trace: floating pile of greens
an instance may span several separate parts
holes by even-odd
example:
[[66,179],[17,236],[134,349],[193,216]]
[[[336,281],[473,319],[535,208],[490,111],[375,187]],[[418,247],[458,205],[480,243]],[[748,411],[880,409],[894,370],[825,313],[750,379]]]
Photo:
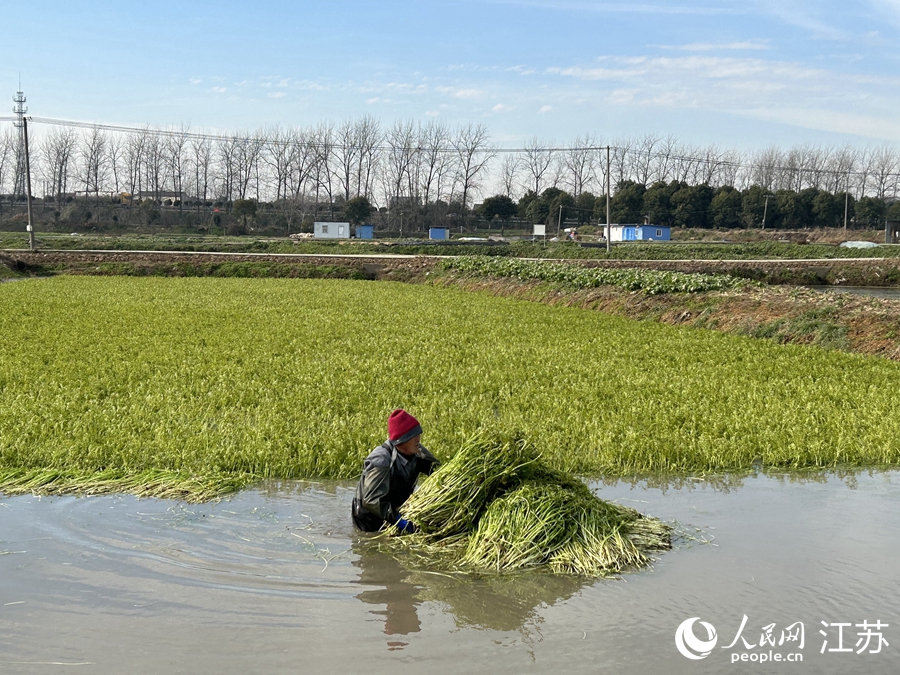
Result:
[[419,527],[416,534],[390,538],[406,549],[452,569],[503,572],[545,567],[554,572],[598,577],[616,574],[626,569],[647,565],[653,552],[670,548],[671,528],[657,519],[646,517],[632,509],[598,499],[579,479],[543,466],[535,449],[520,437],[490,438],[479,436],[466,443],[454,457],[426,480],[404,505],[401,513]]

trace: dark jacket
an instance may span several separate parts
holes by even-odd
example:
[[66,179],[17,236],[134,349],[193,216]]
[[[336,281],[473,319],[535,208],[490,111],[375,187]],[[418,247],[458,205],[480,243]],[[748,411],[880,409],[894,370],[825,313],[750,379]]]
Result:
[[399,452],[392,441],[387,441],[372,451],[364,461],[364,467],[352,504],[352,515],[354,523],[359,529],[371,532],[379,530],[384,523],[395,524],[399,518],[399,509],[412,493],[420,474],[430,475],[440,462],[425,448],[421,446],[415,455],[407,457]]

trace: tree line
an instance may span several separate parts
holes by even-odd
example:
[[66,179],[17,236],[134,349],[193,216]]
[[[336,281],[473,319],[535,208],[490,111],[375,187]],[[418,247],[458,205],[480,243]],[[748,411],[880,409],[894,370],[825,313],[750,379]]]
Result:
[[[517,217],[533,222],[550,222],[559,216],[584,222],[605,222],[605,186],[608,178],[613,194],[610,205],[613,222],[650,222],[685,227],[790,227],[843,224],[844,214],[858,226],[888,217],[900,185],[900,153],[894,148],[815,147],[771,148],[745,153],[713,146],[688,146],[674,138],[651,134],[607,142],[588,134],[561,145],[535,138],[515,150],[496,147],[485,124],[466,124],[453,128],[440,121],[397,121],[387,126],[369,115],[336,123],[325,122],[309,127],[269,127],[245,134],[215,135],[194,131],[187,127],[127,129],[53,121],[37,125],[31,154],[34,192],[58,208],[84,197],[119,199],[123,193],[135,199],[205,215],[217,208],[227,213],[236,202],[250,200],[298,220],[343,216],[344,204],[366,202],[385,227],[456,223],[462,225],[479,214],[487,218],[510,217],[472,207],[488,195],[514,202]],[[15,186],[19,184],[19,130],[10,125],[0,134],[0,193],[15,201]]]

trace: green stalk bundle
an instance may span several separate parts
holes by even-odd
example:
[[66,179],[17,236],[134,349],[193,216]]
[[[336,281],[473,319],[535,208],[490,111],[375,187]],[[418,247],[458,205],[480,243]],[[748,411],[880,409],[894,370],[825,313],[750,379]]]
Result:
[[193,503],[203,503],[241,489],[256,478],[248,475],[219,475],[193,476],[165,470],[149,470],[129,473],[125,471],[110,469],[96,472],[72,470],[38,469],[0,469],[0,492],[10,495],[21,494],[54,495],[75,494],[84,496],[121,493],[144,497],[152,497],[164,499],[179,499]]
[[526,468],[537,461],[537,455],[525,441],[517,438],[509,438],[499,441],[492,441],[481,436],[474,438],[444,466],[421,485],[405,504],[403,510],[404,516],[416,523],[421,534],[431,540],[445,539],[468,534],[474,527],[479,516],[492,498],[517,482]]
[[398,539],[404,547],[426,559],[429,555],[453,568],[500,573],[545,567],[553,572],[598,577],[607,576],[649,564],[651,552],[670,548],[671,528],[656,519],[645,517],[632,509],[598,499],[579,479],[544,467],[536,450],[519,437],[489,439],[479,435],[465,445],[451,460],[427,479],[402,507],[404,517],[418,524],[418,533]]

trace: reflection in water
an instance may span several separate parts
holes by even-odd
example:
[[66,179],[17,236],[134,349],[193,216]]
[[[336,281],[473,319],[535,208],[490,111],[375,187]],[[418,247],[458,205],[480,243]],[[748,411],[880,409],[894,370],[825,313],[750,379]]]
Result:
[[[480,576],[464,574],[447,574],[418,569],[409,569],[389,553],[380,549],[378,542],[362,537],[352,548],[359,557],[352,564],[361,569],[358,584],[377,586],[378,590],[366,590],[355,596],[364,602],[385,607],[369,612],[384,617],[386,635],[407,635],[421,630],[417,609],[425,601],[438,603],[451,613],[457,626],[503,631],[522,631],[525,627],[535,626],[542,621],[538,610],[565,600],[596,580],[542,572],[522,573],[511,575]],[[408,643],[389,643],[390,648],[401,648]]]
[[453,576],[435,575],[424,572],[412,572],[410,580],[424,587],[418,596],[423,600],[430,600],[439,602],[452,612],[457,626],[504,631],[521,631],[524,627],[537,625],[542,620],[538,610],[568,599],[584,587],[593,583],[593,579],[542,572],[536,572],[480,577],[464,575]]
[[[371,614],[384,617],[384,633],[389,636],[398,635],[407,635],[420,631],[421,624],[417,612],[417,608],[421,601],[416,597],[420,587],[407,581],[410,574],[396,559],[380,551],[365,538],[353,544],[353,550],[360,557],[351,564],[361,569],[358,583],[378,587],[375,589],[362,591],[356,597],[365,603],[383,606],[385,609],[369,610]],[[402,649],[409,642],[397,641],[388,641],[388,648],[392,650]]]

